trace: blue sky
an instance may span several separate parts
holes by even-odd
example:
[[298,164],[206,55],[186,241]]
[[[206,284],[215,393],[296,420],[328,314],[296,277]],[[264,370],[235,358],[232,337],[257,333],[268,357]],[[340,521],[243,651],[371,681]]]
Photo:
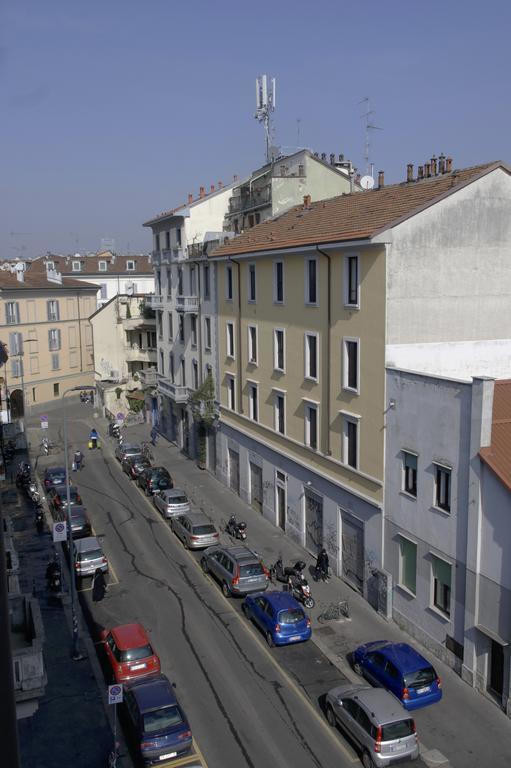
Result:
[[383,168],[387,183],[404,180],[408,161],[416,165],[441,152],[452,156],[457,168],[497,159],[511,160],[508,33],[511,28],[511,4],[506,0],[421,0],[262,0],[252,3],[221,0],[4,0],[0,14],[0,85],[2,98],[0,188],[0,258],[98,249],[102,238],[115,238],[117,251],[143,252],[151,248],[149,232],[140,225],[150,216],[185,201],[188,193],[249,172],[264,162],[264,129],[254,120],[256,76],[265,72],[277,77],[277,109],[274,116],[275,143],[290,149],[298,144],[297,124],[300,119],[300,144],[320,152],[343,152],[363,173],[365,136],[362,98],[369,97],[378,131],[371,132],[371,153],[376,172]]

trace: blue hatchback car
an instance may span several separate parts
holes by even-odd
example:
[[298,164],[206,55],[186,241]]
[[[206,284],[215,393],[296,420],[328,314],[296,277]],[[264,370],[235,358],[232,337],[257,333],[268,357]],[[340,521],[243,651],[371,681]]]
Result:
[[129,724],[130,734],[136,742],[140,750],[143,761],[146,766],[157,764],[186,754],[192,748],[192,733],[186,717],[176,698],[173,687],[165,675],[160,674],[138,679],[124,684],[124,708]]
[[395,695],[407,710],[413,710],[439,701],[442,697],[441,681],[432,665],[420,654],[406,643],[392,643],[388,641],[374,641],[358,647],[353,654],[353,662],[354,670],[375,685],[383,687]]
[[254,621],[264,633],[269,646],[289,644],[308,640],[311,636],[311,623],[299,602],[287,592],[271,591],[247,596],[242,605],[242,609],[246,617]]

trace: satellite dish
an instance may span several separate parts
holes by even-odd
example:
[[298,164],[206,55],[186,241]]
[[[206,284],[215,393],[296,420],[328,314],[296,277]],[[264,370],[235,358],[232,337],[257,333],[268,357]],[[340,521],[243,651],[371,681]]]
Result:
[[374,186],[375,182],[372,176],[368,175],[364,175],[360,180],[360,184],[363,189],[368,190],[372,189]]

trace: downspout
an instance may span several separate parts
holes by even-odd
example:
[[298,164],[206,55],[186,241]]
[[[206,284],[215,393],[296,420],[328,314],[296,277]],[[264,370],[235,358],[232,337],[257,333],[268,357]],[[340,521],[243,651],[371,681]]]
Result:
[[331,256],[316,245],[315,248],[317,252],[327,258],[327,280],[328,284],[327,289],[327,328],[326,351],[327,368],[326,385],[326,415],[327,419],[326,442],[326,448],[324,452],[325,456],[331,456],[330,441],[330,403],[331,399],[330,394],[331,385],[330,378],[331,337]]
[[198,379],[199,387],[203,382],[203,369],[202,346],[202,322],[201,299],[201,266],[199,262],[196,262],[197,266],[197,287],[198,305],[197,322],[198,326],[197,331],[197,338],[199,362],[199,374]]
[[79,307],[80,296],[77,291],[77,298],[78,320],[79,333],[80,355],[80,371],[83,372],[83,359],[82,338],[81,320],[80,313],[80,305]]
[[236,410],[239,413],[243,413],[242,404],[242,351],[241,317],[241,267],[240,262],[228,256],[228,261],[237,265],[237,293],[238,301],[237,324],[237,334],[236,343],[238,348],[237,361],[237,398],[238,406]]

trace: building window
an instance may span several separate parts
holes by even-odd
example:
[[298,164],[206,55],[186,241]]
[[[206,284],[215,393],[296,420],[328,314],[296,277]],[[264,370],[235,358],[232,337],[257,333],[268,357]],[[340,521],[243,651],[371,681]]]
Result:
[[305,335],[305,377],[317,381],[318,379],[318,338],[317,334],[307,333]]
[[159,251],[160,249],[160,237],[159,233],[155,233],[154,238],[154,243],[155,251]]
[[61,331],[58,329],[51,329],[48,331],[49,351],[56,351],[61,349]]
[[342,432],[342,459],[343,463],[355,469],[358,469],[358,443],[359,419],[353,415],[342,414],[343,421]]
[[9,335],[9,353],[11,356],[23,354],[23,337],[22,333],[18,332],[10,332]]
[[399,585],[403,587],[413,594],[416,595],[416,577],[417,555],[417,545],[408,539],[400,536],[399,539]]
[[450,616],[451,590],[451,565],[444,560],[431,554],[432,568],[432,590],[433,606],[439,610],[447,616]]
[[305,445],[317,451],[318,443],[318,408],[316,404],[305,403]]
[[211,345],[212,341],[211,336],[211,320],[208,316],[204,318],[205,328],[205,347],[207,350],[211,350]]
[[256,264],[250,264],[248,270],[248,302],[256,302]]
[[169,341],[173,341],[173,316],[172,312],[168,312],[168,331]]
[[52,370],[55,371],[55,370],[59,370],[60,366],[59,354],[57,353],[51,355],[52,366]]
[[273,279],[273,297],[275,303],[284,303],[284,265],[282,261],[278,261],[274,262]]
[[344,298],[345,305],[355,307],[359,306],[359,256],[346,256],[344,264],[344,281],[345,285]]
[[179,329],[179,341],[183,343],[185,339],[184,332],[184,317],[180,314],[178,319]]
[[235,377],[229,374],[226,378],[227,387],[228,403],[228,408],[234,411],[236,406],[235,385]]
[[181,267],[179,267],[178,270],[178,295],[182,296],[183,294],[183,271]]
[[181,228],[176,228],[176,238],[177,246],[180,247],[182,246],[182,232]]
[[48,300],[47,303],[47,317],[49,321],[59,321],[59,304],[58,300]]
[[80,272],[81,270],[81,265],[80,261],[73,261],[72,264],[72,271],[75,272]]
[[100,286],[100,297],[102,300],[107,299],[107,284],[103,283],[101,283]]
[[258,422],[258,388],[257,384],[249,384],[249,411],[250,417],[254,422]]
[[169,359],[169,374],[170,380],[174,385],[175,381],[175,371],[174,354],[170,352]]
[[58,397],[59,395],[59,383],[54,383],[53,386],[53,391],[54,397]]
[[135,262],[131,260],[128,260],[126,264],[126,270],[129,271],[134,271],[135,269]]
[[16,378],[23,377],[24,373],[23,363],[23,359],[18,357],[19,358],[11,357],[11,377]]
[[440,509],[444,510],[446,512],[450,512],[451,508],[450,494],[451,490],[451,469],[440,465],[435,465],[435,506]]
[[195,315],[191,315],[191,343],[192,347],[196,348],[197,344],[197,316]]
[[98,264],[99,271],[103,272],[107,271],[107,262],[103,260],[100,260]]
[[196,272],[195,267],[190,267],[190,273],[189,271],[190,279],[190,292],[191,296],[196,296]]
[[159,353],[159,373],[164,376],[164,355],[162,350],[160,350]]
[[275,430],[281,434],[285,434],[285,394],[277,392],[275,395],[274,405],[275,425]]
[[170,250],[170,231],[166,231],[165,234],[165,248],[167,251]]
[[19,302],[6,302],[5,306],[6,318],[6,324],[12,325],[13,324],[17,324],[20,322],[19,307]]
[[257,338],[257,326],[248,326],[248,359],[249,363],[256,365],[258,361]]
[[194,390],[197,390],[199,385],[198,369],[198,365],[197,360],[194,359],[192,362],[192,368],[193,386]]
[[186,385],[186,364],[184,356],[181,360],[180,368],[181,378],[181,386],[185,387]]
[[36,387],[32,387],[32,398],[33,402],[36,402]]
[[233,272],[231,266],[226,266],[226,300],[233,300]]
[[234,325],[231,321],[226,324],[227,355],[227,356],[234,359],[235,357],[235,348]]
[[317,304],[317,260],[314,258],[306,260],[306,304]]
[[51,270],[52,272],[55,268],[55,266],[53,261],[47,261],[46,263],[46,267],[47,271]]
[[203,293],[205,301],[210,299],[210,269],[209,265],[203,265]]
[[343,388],[355,392],[359,393],[359,341],[355,339],[344,339],[343,344]]
[[166,274],[166,290],[167,298],[171,298],[171,289],[172,285],[171,274],[171,269],[167,267]]
[[403,459],[403,483],[402,488],[405,492],[414,497],[417,497],[417,455],[406,451],[402,451]]
[[282,329],[274,329],[274,369],[281,372],[285,372],[285,331]]

